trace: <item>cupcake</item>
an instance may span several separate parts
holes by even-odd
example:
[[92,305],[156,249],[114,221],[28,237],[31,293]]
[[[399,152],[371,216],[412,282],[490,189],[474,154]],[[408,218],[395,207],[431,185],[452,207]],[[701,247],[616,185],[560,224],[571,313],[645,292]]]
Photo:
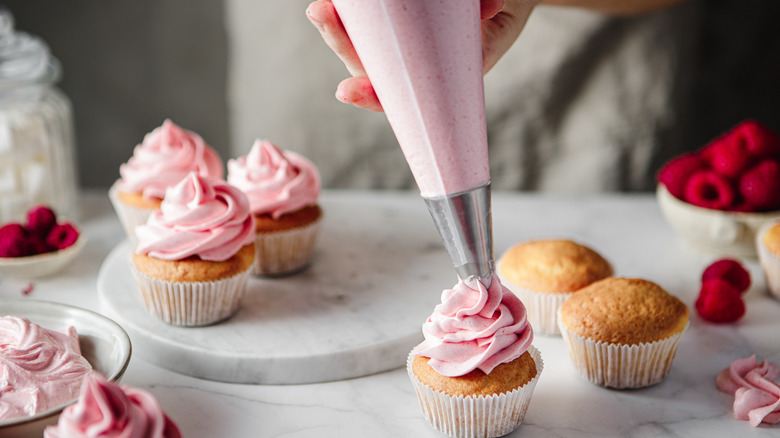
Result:
[[639,388],[655,384],[663,380],[670,370],[682,334],[689,322],[689,309],[678,299],[654,283],[642,279],[606,278],[590,285],[577,292],[564,302],[559,312],[559,326],[570,357],[579,373],[597,385],[616,388]]
[[60,416],[56,425],[45,427],[43,438],[141,437],[148,438],[181,438],[181,433],[176,425],[165,413],[153,395],[143,390],[124,385],[119,385],[108,381],[102,376],[95,372],[84,378],[80,391],[78,401],[66,408]]
[[168,323],[183,326],[200,326],[214,323],[230,317],[237,311],[254,258],[254,226],[247,199],[241,191],[220,180],[209,179],[192,172],[180,182],[167,190],[160,208],[151,215],[147,223],[136,228],[138,241],[132,258],[131,269],[141,292],[146,309],[156,317]]
[[524,305],[512,292],[502,286],[498,276],[494,276],[488,288],[474,278],[462,281],[442,293],[442,301],[423,325],[424,341],[412,350],[407,361],[407,370],[427,421],[440,432],[453,437],[495,437],[505,435],[518,427],[524,419],[533,391],[544,366],[540,354],[532,345],[533,331],[527,321]]
[[248,155],[228,161],[228,182],[241,190],[247,195],[256,226],[256,236],[255,245],[256,253],[253,273],[257,275],[274,275],[287,274],[300,270],[309,263],[314,249],[323,213],[317,202],[320,191],[320,178],[318,170],[312,162],[296,153],[282,150],[270,142],[256,140]]
[[756,245],[760,263],[762,267],[766,280],[767,287],[772,295],[776,298],[780,300],[780,221],[773,221],[766,224],[759,229],[756,239]]
[[133,155],[128,162],[120,166],[120,179],[113,184],[109,191],[109,197],[128,236],[133,240],[135,227],[145,223],[152,211],[159,208],[167,188],[181,181],[189,172],[194,171],[204,176],[220,179],[224,177],[223,164],[217,153],[195,133],[183,129],[166,119],[162,126],[155,129],[144,137],[143,142],[135,147]]
[[506,286],[516,294],[525,303],[528,313],[528,320],[537,333],[548,335],[560,335],[557,322],[557,313],[564,301],[578,290],[596,281],[613,275],[613,268],[603,257],[588,247],[566,240],[542,240],[517,244],[506,251],[498,261],[497,272]]

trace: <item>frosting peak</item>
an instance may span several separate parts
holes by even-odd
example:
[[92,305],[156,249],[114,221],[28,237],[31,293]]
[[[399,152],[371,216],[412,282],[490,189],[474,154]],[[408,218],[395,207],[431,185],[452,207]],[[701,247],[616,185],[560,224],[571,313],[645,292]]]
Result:
[[172,122],[166,119],[162,125],[145,136],[142,143],[136,146],[132,156],[128,162],[120,166],[120,190],[128,192],[143,193],[144,198],[163,198],[167,188],[175,184],[192,171],[204,176],[220,179],[224,176],[222,162],[217,153],[196,133],[183,129]]
[[92,368],[88,361],[81,355],[76,331],[71,327],[62,332],[47,330],[25,319],[14,316],[0,317],[0,420],[30,416],[56,407],[71,401],[77,397],[81,380]]
[[138,226],[135,231],[139,241],[135,252],[166,260],[179,260],[192,256],[199,256],[202,260],[217,261],[224,261],[236,254],[243,246],[251,244],[254,239],[254,223],[250,212],[247,198],[241,191],[223,181],[210,179],[191,172],[176,185],[168,189],[159,210],[154,211],[145,225]]
[[47,427],[44,433],[44,438],[182,438],[178,428],[163,411],[154,396],[143,390],[126,386],[122,386],[109,382],[97,373],[92,373],[84,379],[78,401],[64,410],[59,419],[57,425]]
[[412,354],[430,358],[429,365],[441,375],[451,377],[464,375],[475,369],[479,369],[488,374],[499,364],[510,362],[524,353],[532,343],[533,331],[527,321],[525,307],[515,295],[501,284],[498,276],[494,275],[490,287],[486,288],[481,282],[474,278],[459,281],[454,287],[443,291],[440,304],[436,306],[433,313],[423,325],[424,342],[413,349]]
[[243,191],[249,199],[251,210],[255,215],[269,214],[275,219],[286,213],[290,213],[307,206],[315,205],[320,191],[320,177],[316,166],[310,161],[302,156],[291,151],[284,151],[269,141],[263,140],[256,140],[247,156],[228,160],[228,182]]
[[756,355],[736,360],[727,368],[721,371],[716,378],[716,384],[720,390],[731,393],[735,395],[734,408],[735,418],[742,420],[749,420],[750,424],[755,427],[762,423],[775,424],[780,423],[780,385],[777,380],[780,376],[780,366],[772,362],[763,361],[757,364]]

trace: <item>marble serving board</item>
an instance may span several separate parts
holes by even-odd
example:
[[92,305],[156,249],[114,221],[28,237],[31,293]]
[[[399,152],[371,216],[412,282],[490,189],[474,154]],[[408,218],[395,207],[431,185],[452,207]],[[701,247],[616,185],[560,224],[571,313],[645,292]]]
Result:
[[412,347],[422,340],[421,325],[439,301],[442,290],[454,285],[457,278],[424,203],[410,203],[403,197],[384,196],[376,200],[363,198],[359,203],[348,197],[330,197],[322,206],[325,212],[320,236],[311,264],[304,270],[293,275],[275,278],[251,277],[239,312],[227,321],[209,327],[183,328],[161,322],[146,312],[129,269],[131,242],[124,241],[114,248],[105,260],[98,275],[98,293],[101,310],[123,326],[130,336],[137,356],[169,370],[204,379],[238,383],[267,384],[297,384],[329,381],[357,377],[401,367]]

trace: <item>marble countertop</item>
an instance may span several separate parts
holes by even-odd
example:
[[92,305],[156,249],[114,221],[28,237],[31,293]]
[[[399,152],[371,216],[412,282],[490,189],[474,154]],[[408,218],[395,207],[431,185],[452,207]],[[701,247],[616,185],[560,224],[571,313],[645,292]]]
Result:
[[[753,354],[780,363],[780,303],[768,296],[757,261],[745,260],[754,280],[746,296],[747,315],[737,324],[719,326],[706,323],[692,313],[691,324],[682,339],[676,359],[667,379],[658,385],[638,390],[611,390],[597,387],[580,377],[573,368],[560,338],[537,336],[533,344],[541,350],[545,366],[523,424],[510,437],[684,436],[689,437],[777,436],[780,426],[753,427],[732,417],[732,396],[715,389],[714,376],[733,360]],[[426,423],[403,367],[363,377],[324,383],[296,385],[254,385],[215,382],[182,375],[153,364],[134,354],[122,383],[151,390],[187,438],[251,437],[437,437],[442,436]],[[562,236],[593,247],[612,262],[618,276],[648,278],[682,299],[691,308],[698,292],[701,271],[717,257],[696,252],[677,239],[664,221],[653,195],[545,196],[534,194],[494,193],[493,214],[495,248],[497,256],[518,241]],[[125,237],[104,192],[83,193],[80,225],[90,240],[80,257],[65,271],[53,277],[34,281],[29,299],[56,301],[98,311],[97,275],[105,258]],[[324,209],[343,202],[358,203],[377,199],[425,212],[424,204],[416,193],[327,191],[321,196]],[[0,297],[17,298],[28,285],[25,280],[1,279]],[[398,233],[404,230],[387,229],[381,221],[373,224],[377,233]],[[436,297],[455,281],[454,271],[450,281],[429,292]],[[435,233],[431,222],[420,224]],[[360,239],[342,244],[360,246]]]

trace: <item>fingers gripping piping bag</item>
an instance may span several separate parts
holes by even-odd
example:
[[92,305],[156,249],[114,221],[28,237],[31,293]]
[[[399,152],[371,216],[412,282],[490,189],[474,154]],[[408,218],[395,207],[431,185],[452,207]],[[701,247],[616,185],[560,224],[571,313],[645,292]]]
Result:
[[493,268],[493,257],[490,209],[490,177],[488,160],[481,43],[480,0],[332,0],[349,36],[370,79],[460,278],[476,276],[489,286]]

